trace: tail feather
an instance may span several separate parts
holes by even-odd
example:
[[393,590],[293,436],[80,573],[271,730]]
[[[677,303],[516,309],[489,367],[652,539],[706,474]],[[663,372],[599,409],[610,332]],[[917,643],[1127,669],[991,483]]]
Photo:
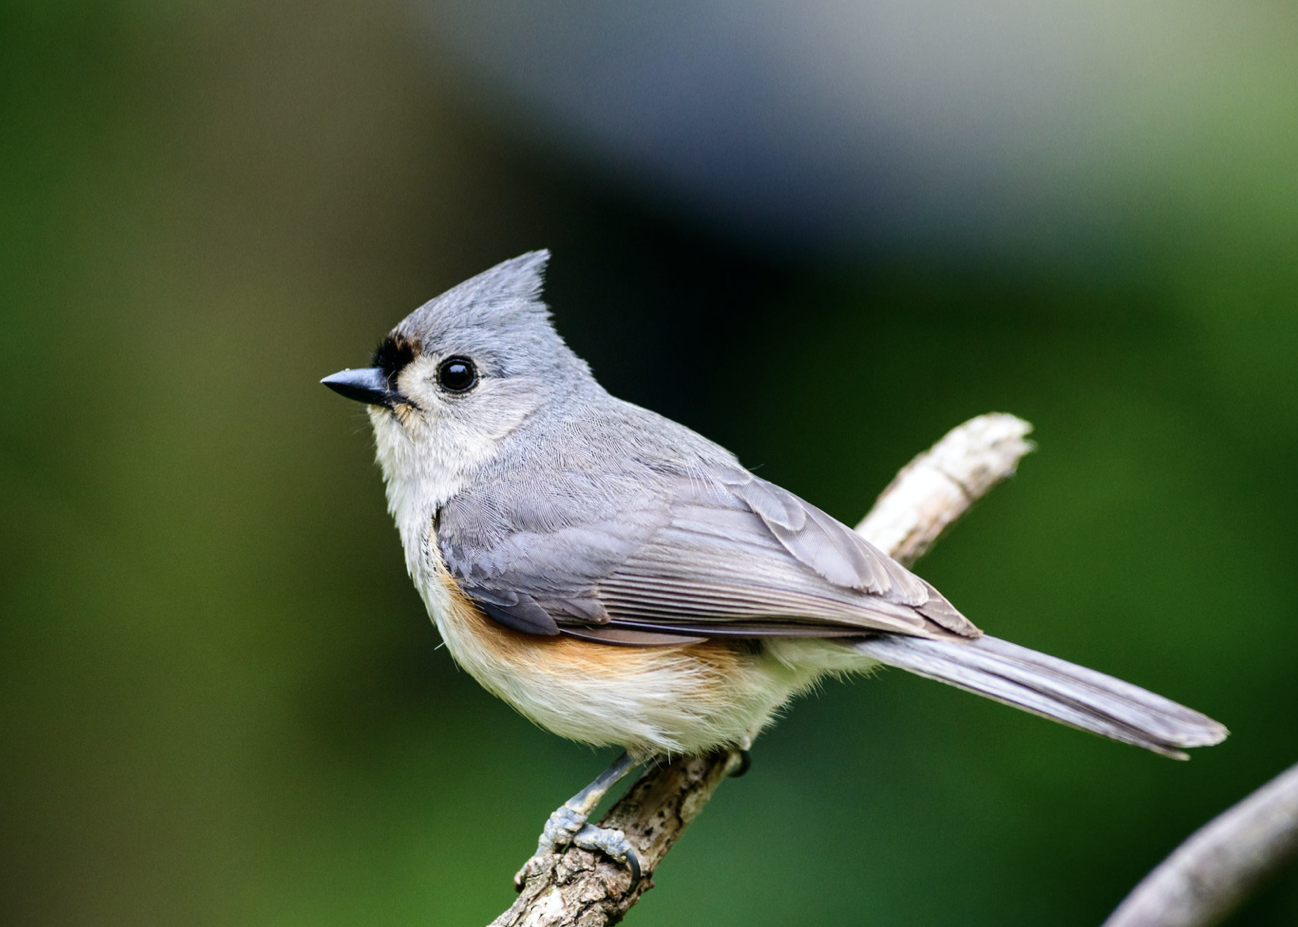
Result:
[[896,635],[886,635],[855,642],[853,648],[882,662],[1093,733],[1179,759],[1188,759],[1183,749],[1220,743],[1227,735],[1226,727],[1198,712],[1119,679],[987,635],[968,641],[934,640]]

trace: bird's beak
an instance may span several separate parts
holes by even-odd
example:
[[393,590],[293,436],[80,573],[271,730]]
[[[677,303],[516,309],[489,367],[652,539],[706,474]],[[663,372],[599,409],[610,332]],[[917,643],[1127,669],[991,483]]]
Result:
[[381,368],[347,369],[323,378],[320,382],[331,389],[348,398],[365,403],[392,409],[396,403],[405,401],[404,397],[390,386],[387,376]]

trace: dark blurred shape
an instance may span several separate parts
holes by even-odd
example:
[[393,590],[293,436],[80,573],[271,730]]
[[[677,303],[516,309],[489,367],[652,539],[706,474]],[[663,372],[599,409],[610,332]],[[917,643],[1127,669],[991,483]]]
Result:
[[1274,188],[1274,142],[1281,136],[1294,157],[1298,114],[1291,97],[1298,75],[1287,41],[1298,33],[1290,12],[1259,4],[1231,7],[962,0],[814,0],[793,4],[761,0],[676,0],[651,7],[584,0],[411,0],[428,21],[437,59],[455,62],[488,104],[489,117],[565,152],[729,235],[786,251],[849,253],[870,242],[895,248],[927,243],[984,253],[1006,249],[1060,258],[1076,247],[1107,251],[1142,223],[1132,198],[1182,215],[1230,201],[1219,196],[1222,146],[1231,151],[1230,185],[1280,196],[1286,209],[1298,209],[1298,190]]

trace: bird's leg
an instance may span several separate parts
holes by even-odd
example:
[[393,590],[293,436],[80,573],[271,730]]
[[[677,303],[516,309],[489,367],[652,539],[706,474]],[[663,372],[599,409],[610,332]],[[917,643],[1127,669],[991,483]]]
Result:
[[617,862],[625,863],[631,871],[633,887],[639,881],[641,873],[639,862],[624,833],[620,830],[600,828],[587,822],[589,816],[608,792],[637,765],[637,761],[625,752],[593,781],[550,815],[540,837],[536,854],[515,877],[516,887],[520,887],[534,860],[570,844],[589,850],[602,852]]
[[[545,853],[571,843],[584,846],[580,839],[587,831],[600,831],[588,823],[588,817],[610,789],[628,773],[637,763],[629,754],[624,753],[593,781],[552,813],[546,824],[539,841],[538,854]],[[601,846],[588,846],[587,849],[605,849]],[[604,831],[603,833],[619,833],[612,831]],[[617,858],[615,853],[608,854]]]

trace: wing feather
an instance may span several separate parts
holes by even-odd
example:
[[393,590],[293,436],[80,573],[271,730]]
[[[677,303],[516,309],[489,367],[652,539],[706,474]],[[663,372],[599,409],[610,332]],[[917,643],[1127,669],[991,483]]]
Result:
[[[566,633],[611,643],[647,645],[682,637],[848,636],[866,631],[886,631],[928,638],[976,637],[980,632],[930,586],[820,509],[734,465],[720,470],[656,473],[651,486],[628,484],[622,498],[602,498],[589,519],[580,517],[585,500],[548,489],[544,519],[535,517],[536,496],[527,501],[526,530],[510,530],[508,506],[493,498],[491,506],[462,505],[444,512],[438,540],[449,569],[465,593],[481,602],[489,617],[517,630],[540,634]],[[507,523],[493,533],[463,522],[482,510]]]

